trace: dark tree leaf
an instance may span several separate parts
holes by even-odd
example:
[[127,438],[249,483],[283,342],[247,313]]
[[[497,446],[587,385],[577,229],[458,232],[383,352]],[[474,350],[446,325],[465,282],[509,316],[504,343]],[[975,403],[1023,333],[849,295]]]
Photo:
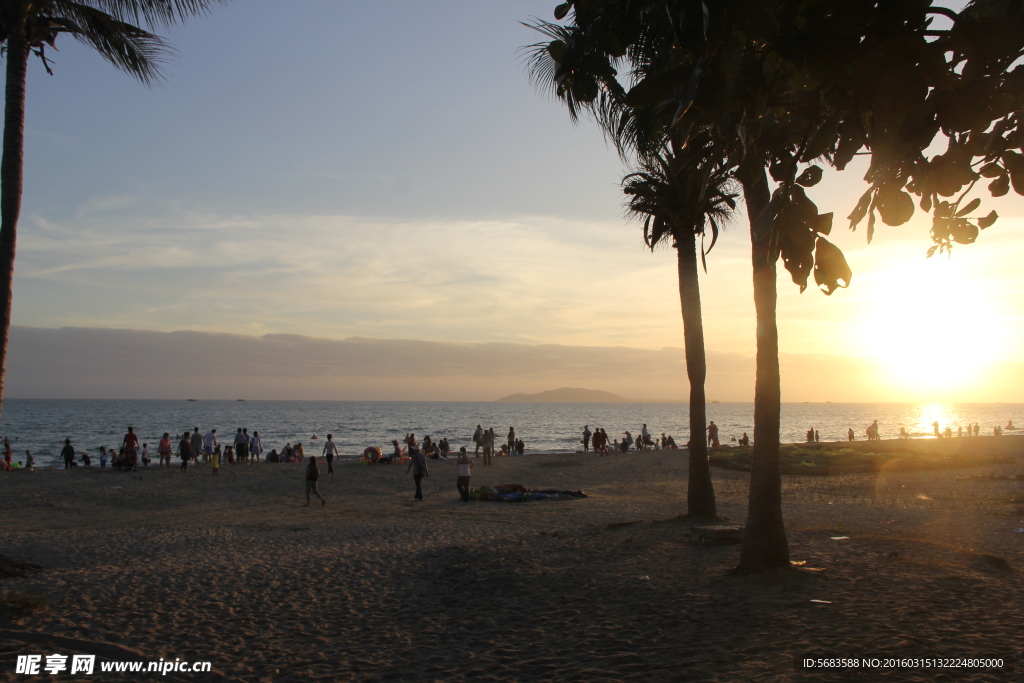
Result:
[[786,268],[790,273],[794,283],[799,286],[802,293],[806,288],[813,263],[813,256],[815,233],[808,227],[805,216],[800,209],[790,204],[782,209],[775,223],[775,227],[780,253]]
[[952,223],[949,230],[951,239],[956,242],[962,244],[969,244],[974,243],[979,233],[979,228],[965,219],[955,219]]
[[984,229],[989,227],[995,223],[998,217],[997,212],[993,210],[986,216],[978,219],[978,224],[979,228]]
[[554,15],[555,19],[560,21],[566,17],[570,9],[570,3],[563,3],[558,5],[557,5],[554,11]]
[[1019,195],[1024,195],[1024,171],[1010,174],[1010,178],[1013,189]]
[[931,258],[934,254],[938,247],[938,245],[933,245],[927,250],[926,254],[926,258]]
[[870,206],[872,195],[872,189],[869,189],[862,195],[853,211],[847,218],[851,221],[850,228],[855,229],[858,224],[866,215]]
[[816,165],[812,165],[804,170],[796,179],[797,183],[805,187],[811,187],[817,184],[821,179],[823,175],[822,169]]
[[932,205],[932,198],[930,194],[924,194],[921,199],[920,204],[921,209],[927,213],[931,211]]
[[994,197],[1001,197],[1007,194],[1010,188],[1010,176],[1007,174],[999,177],[992,181],[988,187],[990,194]]
[[810,226],[813,231],[825,235],[830,234],[833,222],[833,212],[818,215],[811,223]]
[[830,295],[838,287],[848,287],[852,278],[852,271],[840,249],[823,238],[819,236],[816,241],[814,260],[814,272],[815,282],[826,295]]
[[962,209],[956,213],[956,217],[962,217],[968,215],[980,206],[981,202],[980,198],[976,198],[971,201]]
[[842,117],[837,113],[831,116],[816,132],[809,142],[801,158],[801,161],[807,162],[825,154],[832,147],[836,140],[839,127],[842,122]]
[[887,225],[896,226],[906,223],[913,215],[915,208],[912,197],[894,184],[882,186],[877,196],[877,206],[881,218]]
[[561,62],[567,47],[565,42],[560,40],[556,40],[549,43],[547,47],[548,54],[558,63]]
[[999,164],[995,162],[991,162],[985,165],[978,171],[982,176],[988,178],[993,178],[1005,174],[1005,172]]

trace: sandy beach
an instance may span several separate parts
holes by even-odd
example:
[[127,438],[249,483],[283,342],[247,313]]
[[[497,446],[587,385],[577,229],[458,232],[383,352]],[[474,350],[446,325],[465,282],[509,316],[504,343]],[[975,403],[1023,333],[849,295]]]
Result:
[[[100,468],[19,472],[0,476],[0,554],[44,567],[42,573],[0,580],[0,680],[94,680],[98,677],[68,675],[29,677],[14,674],[16,655],[62,653],[121,658],[211,661],[211,673],[121,674],[124,680],[366,681],[539,680],[609,681],[1020,680],[1012,669],[979,671],[886,668],[805,672],[794,667],[794,657],[1015,657],[1021,647],[1024,545],[1024,482],[1012,478],[1024,470],[1024,437],[1005,437],[1005,461],[980,467],[828,477],[785,477],[785,506],[794,570],[753,577],[728,576],[739,555],[738,545],[698,546],[688,523],[673,518],[685,511],[686,458],[677,451],[609,457],[534,454],[475,467],[472,486],[518,483],[530,488],[582,489],[588,498],[507,503],[457,501],[455,461],[431,462],[423,503],[413,503],[413,482],[402,466],[344,464],[319,483],[328,505],[305,507],[302,465],[227,466],[214,478],[207,466],[118,472]],[[746,474],[715,469],[720,514],[742,525],[746,508]]]

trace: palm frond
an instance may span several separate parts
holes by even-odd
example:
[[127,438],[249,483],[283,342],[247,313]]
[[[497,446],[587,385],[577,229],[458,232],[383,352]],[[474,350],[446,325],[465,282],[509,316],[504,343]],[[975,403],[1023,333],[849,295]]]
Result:
[[152,27],[169,26],[179,23],[192,16],[199,16],[207,14],[215,4],[225,4],[230,0],[81,0],[82,4],[87,4],[120,21],[137,25],[142,24]]
[[161,77],[160,64],[174,54],[173,49],[160,37],[134,25],[125,22],[84,2],[76,2],[69,0],[54,0],[50,9],[54,14],[49,18],[51,26],[57,27],[57,31],[70,34],[80,41],[92,47],[117,68],[139,79],[142,83],[149,85]]

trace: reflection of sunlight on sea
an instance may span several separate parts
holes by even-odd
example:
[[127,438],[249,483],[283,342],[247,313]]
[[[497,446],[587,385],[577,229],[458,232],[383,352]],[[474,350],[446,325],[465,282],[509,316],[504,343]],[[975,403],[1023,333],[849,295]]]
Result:
[[955,435],[958,426],[962,426],[966,429],[967,425],[959,410],[955,404],[941,403],[928,403],[919,405],[915,422],[907,425],[907,430],[912,437],[923,436],[935,436],[934,423],[938,423],[941,432],[949,425]]

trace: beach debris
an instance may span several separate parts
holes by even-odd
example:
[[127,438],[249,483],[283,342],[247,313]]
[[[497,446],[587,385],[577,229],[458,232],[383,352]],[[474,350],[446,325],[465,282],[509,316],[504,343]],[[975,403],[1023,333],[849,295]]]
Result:
[[832,604],[832,601],[823,600],[817,599],[812,599],[809,601],[813,603],[824,604]]
[[1018,528],[1013,531],[1016,533],[1020,533],[1024,534],[1024,528]]
[[805,566],[807,563],[806,559],[801,561],[791,561],[791,565],[794,566]]
[[851,537],[847,536],[834,536],[829,538],[831,538],[831,540],[847,540]]
[[638,579],[642,581],[649,581],[650,579],[648,575],[642,575],[644,576],[639,576]]
[[720,525],[692,526],[691,533],[695,536],[697,545],[712,546],[739,544],[742,540],[742,530],[739,526],[718,524]]

